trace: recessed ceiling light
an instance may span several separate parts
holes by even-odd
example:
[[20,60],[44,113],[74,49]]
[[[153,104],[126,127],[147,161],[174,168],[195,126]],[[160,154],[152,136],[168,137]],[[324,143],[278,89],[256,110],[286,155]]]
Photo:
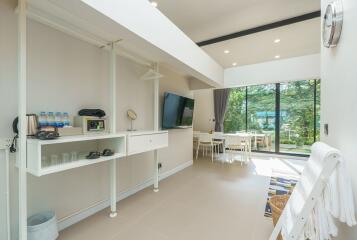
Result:
[[275,59],[279,59],[280,57],[280,55],[276,55],[275,58]]
[[275,38],[274,43],[279,43],[281,41],[278,37],[278,39],[276,39]]
[[233,61],[232,66],[236,66],[237,64],[238,63],[234,62]]
[[151,5],[154,7],[158,7],[158,3],[155,1],[150,1]]
[[230,51],[228,50],[224,50],[225,55],[226,54],[230,53]]

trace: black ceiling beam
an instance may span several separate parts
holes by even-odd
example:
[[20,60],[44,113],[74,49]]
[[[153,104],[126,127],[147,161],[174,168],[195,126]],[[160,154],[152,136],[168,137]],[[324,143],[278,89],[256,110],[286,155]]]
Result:
[[300,22],[320,17],[321,15],[321,11],[317,11],[313,12],[298,16],[268,24],[237,32],[222,36],[195,43],[201,47],[207,45],[213,44],[224,41],[256,33],[273,29]]

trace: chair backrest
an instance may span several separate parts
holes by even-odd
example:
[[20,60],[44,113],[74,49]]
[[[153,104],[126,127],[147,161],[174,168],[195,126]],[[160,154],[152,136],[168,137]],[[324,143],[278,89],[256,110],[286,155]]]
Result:
[[199,136],[199,142],[206,143],[211,143],[213,138],[213,134],[205,133],[200,133]]
[[222,132],[214,132],[213,136],[214,134],[214,137],[220,138],[223,138],[224,137],[224,133]]
[[225,138],[225,144],[228,146],[241,146],[242,144],[245,140],[243,137],[236,135],[226,135]]
[[194,139],[198,139],[200,134],[200,131],[193,131],[193,137]]

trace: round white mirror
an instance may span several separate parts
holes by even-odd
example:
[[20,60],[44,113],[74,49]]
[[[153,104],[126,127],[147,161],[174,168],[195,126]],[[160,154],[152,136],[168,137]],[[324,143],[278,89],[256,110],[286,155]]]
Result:
[[127,115],[130,120],[136,120],[137,119],[137,115],[135,111],[131,109],[130,108],[127,112]]
[[127,115],[130,120],[131,120],[131,124],[130,129],[127,130],[131,131],[135,131],[135,129],[133,129],[133,121],[137,119],[137,115],[135,111],[131,109],[130,108],[127,112]]

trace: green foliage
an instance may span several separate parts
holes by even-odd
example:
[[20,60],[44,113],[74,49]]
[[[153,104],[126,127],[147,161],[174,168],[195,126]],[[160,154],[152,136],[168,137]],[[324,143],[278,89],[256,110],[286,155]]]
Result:
[[228,132],[245,131],[246,127],[245,118],[245,88],[233,88],[230,92],[227,109],[225,116],[224,125],[224,132]]
[[[224,131],[228,132],[245,131],[246,129],[260,133],[268,131],[274,133],[275,123],[275,104],[276,93],[275,84],[269,84],[265,85],[261,85],[238,88],[231,89],[224,124]],[[315,80],[305,80],[280,84],[280,144],[289,144],[298,146],[311,145],[314,141],[314,90]],[[320,117],[320,80],[317,80],[316,97],[316,106],[317,132],[316,139],[319,140]],[[246,90],[248,93],[248,105],[246,110]],[[247,123],[245,121],[247,113]]]

